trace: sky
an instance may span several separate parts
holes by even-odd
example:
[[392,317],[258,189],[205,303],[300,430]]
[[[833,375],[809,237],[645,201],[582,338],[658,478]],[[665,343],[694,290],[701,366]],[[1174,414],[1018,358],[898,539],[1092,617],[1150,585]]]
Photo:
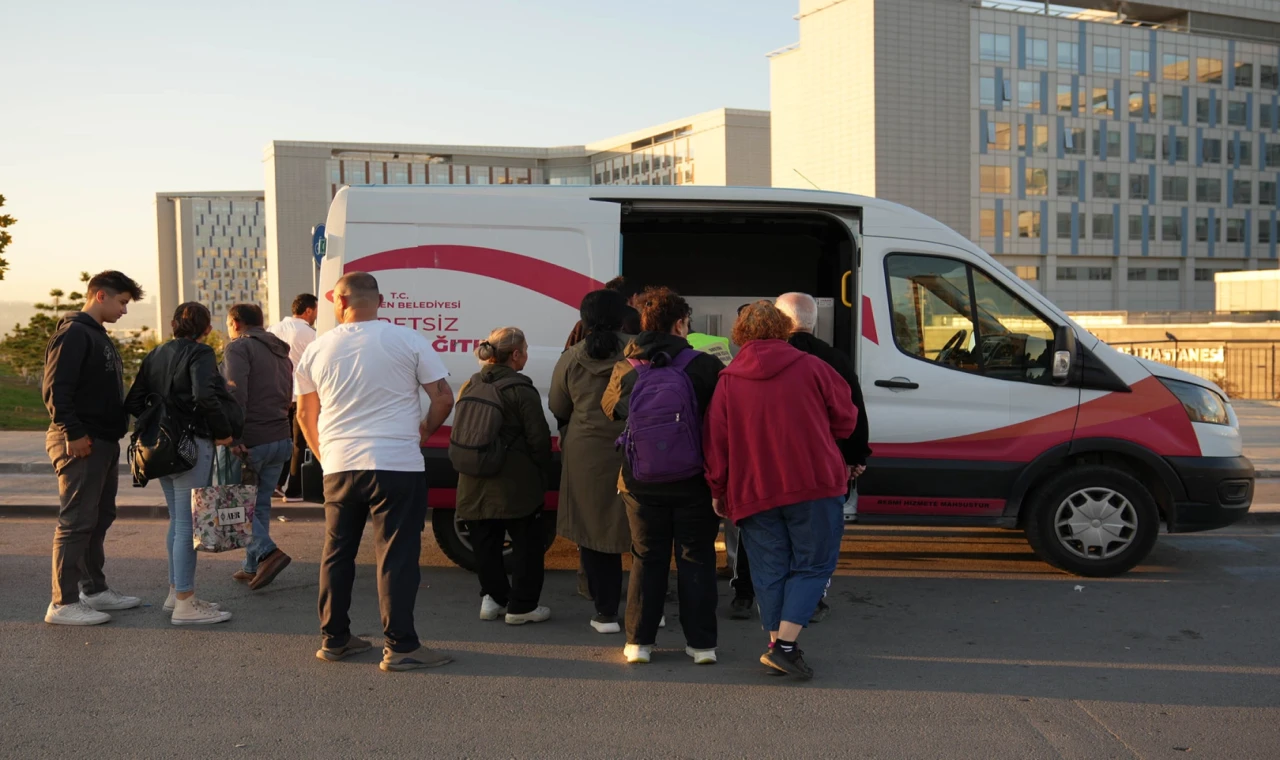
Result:
[[165,191],[260,190],[264,187],[262,150],[272,139],[545,146],[579,144],[720,107],[769,108],[768,52],[797,41],[797,0],[496,0],[337,3],[330,0],[189,3],[9,0],[3,5],[0,64],[0,194],[17,222],[6,256],[12,266],[0,285],[0,301],[35,301],[53,288],[74,289],[80,270],[122,269],[153,292],[157,283],[154,193]]

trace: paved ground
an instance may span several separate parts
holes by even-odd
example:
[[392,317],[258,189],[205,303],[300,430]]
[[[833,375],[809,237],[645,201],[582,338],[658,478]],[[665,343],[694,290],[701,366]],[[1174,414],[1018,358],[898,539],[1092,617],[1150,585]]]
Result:
[[[57,629],[39,622],[48,594],[48,520],[0,518],[0,622],[5,676],[0,694],[0,755],[10,757],[582,756],[586,757],[821,756],[994,758],[1270,757],[1280,745],[1280,654],[1273,635],[1280,623],[1280,528],[1257,526],[1162,538],[1148,564],[1121,580],[1082,580],[1057,574],[1034,559],[1019,535],[1000,531],[856,529],[849,534],[832,592],[833,615],[801,639],[819,676],[806,685],[772,677],[755,662],[764,640],[756,624],[721,619],[721,664],[697,668],[684,656],[674,604],[652,665],[630,667],[620,660],[621,637],[596,635],[586,626],[589,604],[573,595],[572,553],[554,546],[544,599],[555,611],[550,623],[519,628],[478,621],[475,578],[449,564],[427,545],[416,620],[428,643],[455,654],[458,662],[437,671],[382,674],[372,654],[338,665],[314,660],[316,578],[322,526],[313,520],[276,524],[272,533],[297,559],[272,587],[255,594],[229,580],[238,556],[201,556],[200,595],[222,602],[237,615],[229,624],[197,630],[172,628],[158,608],[165,592],[163,522],[139,519],[119,522],[109,537],[109,575],[120,589],[144,595],[152,607],[120,613],[109,626]],[[362,554],[353,616],[357,632],[373,635],[378,624],[369,551]]]

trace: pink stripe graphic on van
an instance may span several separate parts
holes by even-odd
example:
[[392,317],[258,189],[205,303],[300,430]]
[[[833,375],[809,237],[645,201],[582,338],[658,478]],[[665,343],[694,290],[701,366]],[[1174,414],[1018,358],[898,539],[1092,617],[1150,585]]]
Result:
[[603,284],[587,275],[552,263],[517,253],[484,247],[461,245],[424,245],[375,253],[344,265],[344,273],[355,271],[373,272],[406,269],[437,269],[469,273],[510,283],[547,296],[576,309],[580,306],[582,298],[589,292],[603,288]]
[[862,336],[874,344],[878,345],[878,336],[871,299],[865,295],[862,298],[862,311],[861,315],[862,323]]

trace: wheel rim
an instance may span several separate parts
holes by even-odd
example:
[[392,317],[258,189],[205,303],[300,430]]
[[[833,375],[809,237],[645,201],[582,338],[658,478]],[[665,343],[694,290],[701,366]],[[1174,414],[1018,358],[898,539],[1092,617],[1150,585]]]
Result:
[[1138,527],[1137,511],[1129,500],[1119,492],[1106,488],[1086,488],[1075,492],[1062,501],[1055,514],[1055,532],[1060,544],[1075,556],[1090,560],[1102,560],[1112,558],[1126,550],[1136,538]]
[[[455,532],[458,538],[468,551],[474,552],[474,548],[470,540],[470,532],[469,527],[466,521],[459,518],[455,511],[453,523]],[[504,534],[503,549],[504,558],[511,554],[511,542],[509,534]]]

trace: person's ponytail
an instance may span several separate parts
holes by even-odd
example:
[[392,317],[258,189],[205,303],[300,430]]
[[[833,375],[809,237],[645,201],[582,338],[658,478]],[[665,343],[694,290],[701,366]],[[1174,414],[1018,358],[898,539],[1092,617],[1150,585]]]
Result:
[[587,333],[584,341],[586,354],[593,359],[604,360],[616,355],[622,348],[622,342],[616,332],[621,329],[626,313],[627,302],[624,295],[614,290],[598,290],[587,294],[583,299],[580,310],[580,316]]

